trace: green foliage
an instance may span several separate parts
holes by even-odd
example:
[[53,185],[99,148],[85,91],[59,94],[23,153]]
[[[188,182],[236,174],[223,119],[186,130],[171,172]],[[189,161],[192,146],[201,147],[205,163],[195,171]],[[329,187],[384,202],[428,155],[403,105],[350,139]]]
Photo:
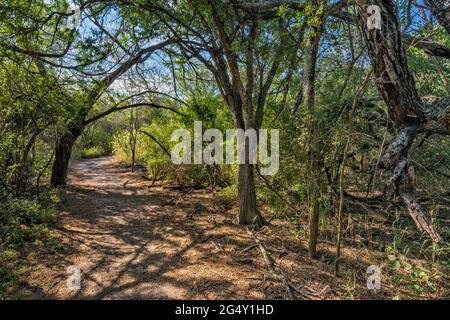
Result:
[[[129,143],[130,139],[130,133],[125,130],[121,130],[114,135],[112,139],[112,148],[114,156],[121,162],[128,164],[132,163],[131,162],[132,154],[131,148]],[[143,161],[144,146],[143,145],[142,140],[138,140],[136,147],[136,161]]]
[[[15,246],[31,241],[48,241],[54,247],[59,243],[49,236],[49,227],[55,220],[55,209],[45,196],[36,201],[37,180],[47,184],[56,143],[72,126],[82,125],[103,111],[129,104],[147,102],[155,105],[116,112],[84,127],[72,153],[73,158],[92,158],[113,154],[119,161],[130,164],[132,157],[131,141],[137,136],[135,161],[145,166],[151,179],[221,187],[218,198],[232,206],[237,202],[236,165],[196,165],[174,166],[168,153],[176,143],[169,138],[175,129],[187,129],[192,133],[195,121],[202,121],[205,129],[214,128],[224,131],[235,126],[229,107],[225,102],[233,88],[222,84],[240,77],[223,70],[211,71],[211,67],[224,46],[214,33],[207,34],[214,29],[210,3],[201,0],[187,1],[136,1],[132,6],[113,1],[87,3],[83,11],[85,24],[76,32],[66,29],[68,1],[6,0],[0,6],[0,241]],[[225,32],[233,40],[229,49],[234,52],[243,87],[251,93],[256,110],[260,96],[253,87],[264,87],[273,62],[280,62],[264,106],[263,128],[280,130],[280,169],[277,175],[262,178],[255,174],[258,200],[266,215],[272,214],[289,221],[295,238],[305,238],[308,231],[308,185],[311,180],[309,135],[307,122],[308,116],[303,101],[295,115],[290,111],[302,91],[304,50],[302,44],[309,32],[321,24],[327,7],[306,0],[295,10],[287,3],[275,9],[283,23],[276,19],[264,19],[255,24],[255,37],[251,38],[252,23],[248,20],[236,21],[230,3],[217,1],[218,17],[223,19]],[[316,68],[315,92],[316,104],[314,113],[318,121],[318,160],[320,169],[317,175],[322,226],[334,229],[339,175],[349,124],[349,113],[356,90],[370,66],[364,39],[355,25],[349,25],[332,16],[327,16]],[[410,150],[408,163],[416,172],[417,194],[429,198],[427,205],[433,214],[433,220],[445,240],[434,245],[418,232],[413,222],[398,210],[388,216],[388,226],[395,229],[395,234],[379,240],[383,248],[390,245],[395,259],[391,266],[394,270],[406,269],[398,278],[399,284],[408,286],[418,294],[436,289],[435,276],[431,269],[422,265],[406,265],[399,257],[422,258],[449,266],[449,229],[440,217],[448,213],[433,195],[443,194],[439,201],[448,201],[445,194],[450,188],[450,141],[436,135],[427,139],[424,144],[415,143]],[[392,138],[395,131],[374,81],[364,93],[364,100],[356,109],[344,180],[345,190],[369,195],[374,191],[381,193],[385,187],[386,175],[376,167],[382,149]],[[420,95],[448,95],[442,76],[435,70],[440,68],[444,77],[450,79],[450,61],[444,58],[434,58],[411,45],[407,47],[408,62]],[[399,6],[401,23],[409,36],[426,39],[450,48],[450,38],[443,28],[427,22],[408,24],[410,1],[402,0]],[[169,39],[184,40],[188,34],[189,44],[178,43],[131,61],[140,61],[112,85],[107,85],[108,76],[126,65],[129,58],[156,40]],[[5,267],[0,267],[0,296],[18,280],[18,274]],[[353,272],[347,272],[349,297],[353,297],[356,285]],[[220,60],[225,70],[234,64],[229,55]],[[207,46],[203,52],[180,52],[181,48],[201,49]],[[154,106],[175,108],[179,113],[174,113]],[[279,55],[275,55],[279,41],[283,44]],[[346,202],[344,214],[352,214]],[[242,100],[242,92],[236,96],[231,99]],[[349,13],[354,14],[355,6],[349,6]],[[60,54],[65,57],[46,57]],[[67,44],[71,48],[64,54]]]
[[237,194],[238,196],[237,189],[237,184],[233,184],[231,185],[226,187],[220,190],[218,194],[221,201],[228,204],[233,205],[237,203]]
[[69,107],[72,94],[64,91],[64,85],[50,69],[42,73],[41,65],[32,60],[23,57],[15,59],[4,59],[0,65],[0,193],[18,196],[32,192],[33,179],[43,171],[44,176],[48,171],[46,167],[53,153],[54,135],[54,130],[58,125],[59,120],[71,113]]
[[56,219],[56,210],[52,203],[40,203],[35,200],[27,199],[16,199],[10,198],[0,204],[0,238],[2,243],[17,245],[36,240],[45,240],[48,234],[48,226],[53,224]]
[[[225,134],[225,130],[233,127],[228,110],[224,106],[220,98],[212,94],[198,93],[192,99],[186,107],[181,109],[179,114],[175,115],[168,111],[153,110],[140,116],[145,119],[149,118],[140,126],[136,147],[136,161],[145,164],[149,177],[155,180],[160,179],[171,181],[200,184],[212,186],[225,186],[234,183],[235,168],[231,168],[227,165],[195,165],[177,166],[172,164],[170,153],[173,147],[180,142],[171,140],[172,133],[177,129],[187,129],[193,136],[194,121],[202,120],[203,124],[203,131],[212,128],[218,128]],[[114,156],[121,162],[131,164],[132,153],[130,140],[132,132],[128,128],[119,130],[115,133],[112,139],[112,147]],[[128,120],[123,119],[123,124]]]
[[93,147],[81,150],[81,157],[85,159],[96,158],[98,158],[107,155],[107,152],[100,147],[98,146],[94,146],[96,147]]
[[[406,290],[407,298],[415,298],[420,297],[425,294],[434,293],[437,289],[445,280],[442,273],[450,270],[448,263],[450,256],[448,237],[446,232],[443,233],[444,241],[440,244],[432,243],[427,248],[428,239],[424,239],[419,241],[407,237],[407,229],[414,230],[414,226],[403,217],[397,216],[395,223],[398,229],[402,225],[409,224],[402,231],[395,234],[392,244],[386,248],[388,263],[392,279],[398,286]],[[416,259],[423,254],[427,254],[429,257],[426,264],[420,263]],[[405,219],[404,224],[399,222]]]
[[40,200],[30,199],[26,199],[8,198],[0,203],[0,300],[21,298],[15,294],[21,282],[21,277],[27,270],[26,266],[20,264],[19,256],[22,247],[30,243],[39,244],[43,244],[48,248],[54,250],[63,248],[61,242],[56,236],[52,235],[49,229],[56,221],[55,194],[46,193],[41,195]]
[[393,271],[392,279],[399,286],[407,289],[411,296],[406,298],[419,297],[425,293],[434,293],[437,289],[436,285],[442,280],[442,275],[439,271],[428,268],[421,264],[414,264],[400,259],[396,256],[392,254],[388,256],[390,265],[390,267]]
[[4,266],[0,266],[0,300],[5,300],[9,298],[10,298],[10,292],[14,291],[18,288],[19,284],[19,277],[21,273],[21,270],[15,271],[11,268]]
[[98,155],[89,157],[105,156],[112,153],[112,144],[111,144],[113,135],[117,132],[117,125],[109,119],[102,119],[89,126],[85,129],[77,142],[76,147],[77,151],[82,158],[84,153],[93,153]]

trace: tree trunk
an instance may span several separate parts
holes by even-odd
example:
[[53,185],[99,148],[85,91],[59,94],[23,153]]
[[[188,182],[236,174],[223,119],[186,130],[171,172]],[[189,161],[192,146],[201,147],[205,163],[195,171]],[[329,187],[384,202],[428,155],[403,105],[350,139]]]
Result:
[[[361,30],[364,34],[374,70],[375,82],[387,105],[390,117],[396,127],[396,134],[394,139],[384,151],[379,163],[381,168],[391,170],[392,174],[389,183],[394,185],[397,193],[403,202],[410,215],[420,230],[427,233],[433,241],[440,241],[441,239],[431,222],[426,212],[420,205],[414,195],[414,191],[410,183],[408,164],[408,152],[419,130],[431,125],[440,130],[445,131],[449,128],[450,110],[448,99],[442,99],[433,104],[426,104],[419,96],[416,89],[414,79],[408,68],[406,53],[401,41],[400,24],[397,2],[393,0],[373,0],[369,2],[365,0],[358,0],[358,19]],[[371,30],[366,26],[369,18],[369,5],[377,5],[380,9],[382,26],[380,30],[376,29]]]
[[133,145],[132,150],[132,157],[131,172],[134,172],[135,170],[135,145]]
[[[305,98],[305,102],[308,114],[308,131],[309,129],[308,140],[309,159],[308,168],[308,191],[309,213],[309,254],[310,258],[316,258],[317,246],[319,232],[319,219],[320,213],[319,209],[320,187],[320,163],[319,165],[320,151],[319,130],[316,111],[315,83],[316,75],[316,64],[321,33],[322,29],[321,25],[311,25],[305,44],[305,54],[303,72],[303,87]],[[312,6],[318,6],[320,1],[311,1]],[[319,17],[319,24],[321,24],[322,17]],[[314,18],[316,12],[311,16]]]
[[18,168],[17,166],[16,177],[16,194],[17,196],[23,192],[25,187],[25,181],[23,180],[26,180],[28,176],[29,167],[30,167],[28,162],[29,154],[36,141],[37,137],[41,131],[37,131],[39,132],[34,133],[25,147],[22,153],[21,159]]
[[239,224],[245,225],[254,224],[260,226],[263,222],[257,208],[256,199],[255,185],[254,178],[254,169],[252,164],[245,163],[247,164],[240,164],[238,170],[238,184],[239,206]]
[[130,137],[131,157],[131,172],[134,172],[135,170],[136,149],[137,137],[138,132],[137,127],[137,116],[132,108],[130,111]]
[[349,113],[348,120],[348,127],[347,138],[346,143],[344,148],[342,161],[339,170],[339,195],[338,218],[337,236],[336,247],[336,254],[334,266],[334,273],[337,277],[339,270],[339,265],[341,252],[342,232],[342,224],[344,207],[345,187],[345,183],[344,179],[349,150],[352,139],[354,121],[353,119],[355,110],[360,101],[361,97],[365,90],[370,80],[372,74],[371,70],[367,75],[363,83],[356,93],[352,103],[352,107]]
[[25,181],[28,175],[28,171],[32,166],[32,162],[30,165],[28,161],[29,154],[34,146],[38,136],[51,124],[48,123],[41,128],[37,128],[29,140],[22,153],[21,159],[18,168],[17,166],[16,181],[16,195],[19,195],[24,190],[25,186]]
[[73,147],[77,139],[80,135],[83,129],[73,128],[61,136],[57,143],[55,151],[55,157],[52,168],[51,183],[52,186],[62,186],[66,185],[69,163],[71,156]]

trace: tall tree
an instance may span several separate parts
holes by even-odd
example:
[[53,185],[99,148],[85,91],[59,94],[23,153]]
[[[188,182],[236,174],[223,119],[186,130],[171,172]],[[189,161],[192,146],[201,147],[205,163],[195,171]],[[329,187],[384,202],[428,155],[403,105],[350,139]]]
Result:
[[303,81],[304,99],[307,110],[308,118],[308,126],[309,134],[308,139],[309,161],[308,165],[309,169],[308,184],[309,214],[309,254],[311,258],[315,258],[319,229],[319,220],[320,216],[319,207],[319,201],[321,189],[320,174],[320,143],[319,136],[318,119],[316,107],[316,93],[315,89],[316,73],[316,64],[318,57],[319,46],[320,42],[323,25],[323,1],[312,0],[308,2],[311,9],[309,19],[309,30],[306,38],[303,71]]
[[[288,43],[285,33],[285,26],[280,22],[270,22],[261,23],[232,3],[224,3],[217,1],[202,1],[195,1],[178,3],[177,11],[172,11],[166,7],[161,7],[156,3],[140,5],[145,9],[159,15],[176,38],[180,40],[179,44],[180,50],[190,64],[194,59],[205,65],[213,76],[223,98],[233,117],[235,128],[245,130],[262,128],[267,98],[277,75],[285,53],[284,49]],[[261,225],[263,219],[257,208],[254,175],[254,165],[250,163],[250,155],[249,144],[246,142],[245,163],[238,166],[239,223],[244,225],[253,224]]]

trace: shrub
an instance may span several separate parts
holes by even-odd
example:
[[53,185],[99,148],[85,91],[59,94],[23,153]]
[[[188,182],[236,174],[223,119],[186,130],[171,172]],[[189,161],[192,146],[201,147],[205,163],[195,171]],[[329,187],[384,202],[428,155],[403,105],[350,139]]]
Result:
[[43,205],[35,200],[23,199],[8,199],[0,204],[0,241],[9,244],[18,245],[28,241],[33,241],[37,239],[43,239],[46,237],[48,230],[48,225],[53,224],[56,218],[56,209],[51,205]]
[[237,193],[237,184],[233,184],[233,185],[228,186],[220,190],[218,195],[220,201],[229,205],[234,205],[237,201],[238,200]]
[[81,150],[81,157],[85,159],[96,158],[103,157],[101,156],[106,156],[107,154],[103,148],[96,146],[97,147],[93,147]]
[[62,244],[59,238],[49,233],[49,226],[55,223],[56,219],[55,195],[48,193],[42,193],[40,201],[29,199],[5,198],[0,203],[0,300],[9,299],[18,299],[17,291],[21,282],[21,277],[27,270],[27,266],[21,264],[19,259],[21,248],[27,243],[33,242],[34,244],[43,245],[48,249],[56,250],[62,248]]
[[0,269],[0,300],[4,300],[8,298],[8,291],[14,290],[17,286],[19,281],[17,272],[15,272],[10,268],[6,268],[8,267],[1,266]]
[[[131,164],[132,154],[130,143],[130,134],[127,130],[123,130],[118,132],[113,136],[112,141],[112,148],[114,156],[122,163]],[[143,161],[144,157],[143,158],[144,147],[141,139],[138,139],[136,146],[135,162]]]

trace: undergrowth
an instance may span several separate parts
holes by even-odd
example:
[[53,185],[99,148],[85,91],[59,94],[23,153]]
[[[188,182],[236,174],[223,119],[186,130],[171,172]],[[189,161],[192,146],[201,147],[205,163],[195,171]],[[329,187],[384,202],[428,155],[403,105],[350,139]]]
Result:
[[28,268],[20,259],[20,252],[26,245],[31,244],[41,247],[50,248],[54,250],[61,248],[61,244],[58,238],[49,231],[56,221],[57,212],[55,204],[58,200],[57,194],[51,192],[47,192],[38,198],[27,199],[7,197],[0,202],[0,300],[21,298],[17,292],[22,282],[22,277]]

